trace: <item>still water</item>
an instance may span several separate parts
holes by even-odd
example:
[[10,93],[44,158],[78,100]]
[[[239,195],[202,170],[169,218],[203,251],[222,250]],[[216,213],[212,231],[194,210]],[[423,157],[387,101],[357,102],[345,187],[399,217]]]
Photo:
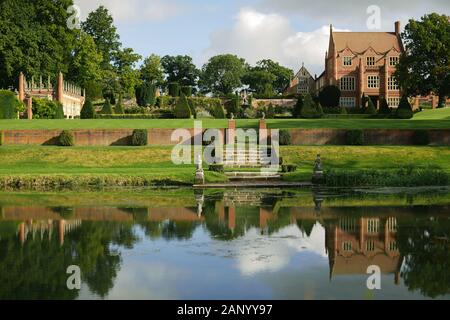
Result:
[[[287,190],[220,190],[198,193],[188,190],[135,190],[129,191],[36,193],[0,192],[0,299],[432,299],[450,299],[450,195],[447,191],[410,195],[356,194]],[[381,269],[381,290],[369,290],[367,286],[367,268],[375,265]],[[69,290],[67,286],[67,268],[73,265],[81,269],[81,290]]]

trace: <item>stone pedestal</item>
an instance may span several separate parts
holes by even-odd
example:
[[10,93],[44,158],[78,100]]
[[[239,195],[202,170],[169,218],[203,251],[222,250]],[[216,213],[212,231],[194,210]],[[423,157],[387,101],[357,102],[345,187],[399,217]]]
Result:
[[228,121],[228,126],[226,138],[226,143],[229,144],[234,144],[235,140],[236,130],[236,121],[233,119],[232,119]]
[[32,104],[32,98],[30,97],[26,100],[27,108],[27,116],[28,120],[32,120],[33,119]]

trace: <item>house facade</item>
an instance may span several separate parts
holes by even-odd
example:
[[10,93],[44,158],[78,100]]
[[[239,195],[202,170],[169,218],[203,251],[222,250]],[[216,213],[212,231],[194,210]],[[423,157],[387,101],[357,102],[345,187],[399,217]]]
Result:
[[398,83],[394,76],[399,58],[404,51],[400,35],[400,22],[395,22],[395,32],[334,32],[330,25],[330,33],[329,48],[325,55],[325,73],[316,80],[316,91],[326,85],[337,85],[341,91],[340,106],[350,108],[361,107],[363,96],[369,96],[377,107],[381,97],[385,97],[390,107],[398,107],[401,95]]
[[305,67],[303,63],[301,68],[290,82],[288,88],[284,91],[284,95],[287,96],[297,94],[314,94],[316,90],[315,89],[315,80],[310,73]]

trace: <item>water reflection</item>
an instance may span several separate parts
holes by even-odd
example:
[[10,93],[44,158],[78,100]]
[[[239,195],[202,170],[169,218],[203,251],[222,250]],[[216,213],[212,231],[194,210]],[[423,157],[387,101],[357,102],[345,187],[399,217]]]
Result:
[[[398,298],[421,297],[449,297],[450,285],[450,223],[448,202],[440,200],[438,205],[429,205],[434,202],[426,198],[427,205],[413,205],[414,199],[408,198],[409,205],[383,205],[383,199],[371,200],[358,199],[353,206],[349,200],[319,195],[302,195],[279,192],[231,191],[208,194],[196,193],[187,207],[156,203],[152,206],[142,207],[125,206],[121,207],[99,206],[25,206],[0,199],[0,299],[44,298],[50,299],[103,298],[132,298],[120,289],[121,285],[135,270],[131,266],[139,265],[136,277],[155,283],[161,279],[148,280],[144,270],[157,263],[159,271],[152,273],[177,278],[171,284],[166,298],[225,298],[307,298],[311,293],[298,297],[299,288],[291,285],[302,278],[315,288],[314,298],[355,298],[356,293],[368,291],[364,288],[367,268],[371,265],[379,266],[390,292],[381,290],[379,298],[388,298],[393,291]],[[82,271],[83,292],[66,290],[66,268],[70,265],[79,265]],[[202,278],[202,272],[209,263],[215,266],[214,273],[194,292],[188,279]],[[290,289],[278,294],[271,277],[286,278],[285,283]],[[253,291],[252,287],[264,287],[266,291]],[[146,293],[144,280],[141,284],[144,298]],[[318,271],[326,267],[328,271],[326,275]],[[235,283],[224,283],[224,279],[233,279]],[[363,278],[356,287],[354,280]]]

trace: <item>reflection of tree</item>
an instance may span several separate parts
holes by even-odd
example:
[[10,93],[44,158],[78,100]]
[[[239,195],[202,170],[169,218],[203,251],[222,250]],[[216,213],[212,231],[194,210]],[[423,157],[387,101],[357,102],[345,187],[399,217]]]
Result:
[[450,234],[450,221],[447,219],[432,220],[434,221],[415,220],[410,228],[400,228],[398,235],[398,245],[400,251],[405,258],[405,267],[401,274],[406,286],[411,290],[419,290],[422,294],[433,298],[450,293],[450,246],[449,242]]
[[168,221],[160,222],[149,221],[145,222],[140,222],[139,224],[144,231],[145,235],[151,239],[157,239],[162,238],[166,240],[187,240],[192,238],[193,234],[196,229],[200,224],[200,222],[182,221]]
[[[0,299],[76,299],[79,292],[67,290],[66,281],[69,275],[66,274],[67,266],[76,265],[81,268],[82,279],[88,286],[92,292],[104,298],[113,286],[114,280],[120,267],[121,260],[120,256],[111,253],[110,245],[117,245],[131,247],[137,240],[132,229],[132,224],[124,224],[116,222],[83,222],[79,228],[66,235],[64,243],[61,247],[59,240],[54,236],[50,239],[37,237],[33,239],[28,239],[23,245],[19,242],[15,233],[5,232],[0,234]],[[2,222],[0,226],[10,224]],[[10,228],[0,228],[3,231]]]

